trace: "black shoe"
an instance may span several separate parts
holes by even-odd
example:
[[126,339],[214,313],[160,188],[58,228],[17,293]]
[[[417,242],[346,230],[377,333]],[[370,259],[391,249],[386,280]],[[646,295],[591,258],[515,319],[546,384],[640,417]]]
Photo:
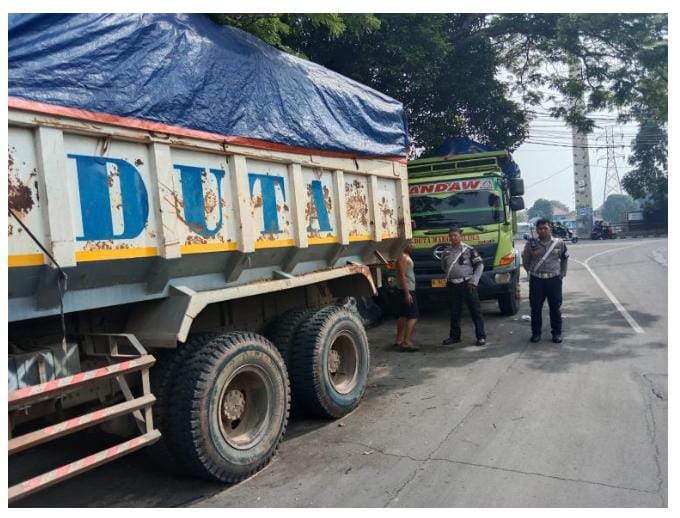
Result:
[[541,339],[541,335],[539,334],[533,334],[530,339],[530,342],[535,343],[539,342]]
[[456,344],[461,342],[461,340],[460,338],[456,339],[450,337],[442,341],[442,345],[451,345]]
[[478,346],[482,346],[486,345],[486,341],[485,338],[479,338],[478,340],[477,338],[476,345]]
[[552,337],[552,342],[555,343],[562,343],[562,338],[561,334],[553,334]]

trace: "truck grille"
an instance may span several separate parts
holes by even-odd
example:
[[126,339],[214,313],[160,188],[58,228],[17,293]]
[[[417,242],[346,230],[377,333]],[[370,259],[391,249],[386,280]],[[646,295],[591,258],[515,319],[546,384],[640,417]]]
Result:
[[[414,250],[412,253],[412,258],[414,262],[414,271],[416,275],[435,275],[443,273],[441,268],[440,261],[435,258],[433,254],[435,246],[427,250]],[[497,248],[497,244],[475,246],[475,248],[482,256],[485,271],[492,270]]]

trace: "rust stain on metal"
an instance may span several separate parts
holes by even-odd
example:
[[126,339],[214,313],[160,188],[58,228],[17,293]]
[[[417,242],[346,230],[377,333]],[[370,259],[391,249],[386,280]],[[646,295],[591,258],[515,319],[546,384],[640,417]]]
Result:
[[20,180],[19,173],[14,169],[15,159],[9,151],[8,153],[8,207],[20,216],[25,216],[32,210],[35,204],[33,197],[33,193],[30,187]]
[[387,199],[383,196],[378,204],[381,216],[381,225],[384,230],[391,230],[395,222],[394,212],[394,208],[389,205]]
[[214,211],[217,206],[217,195],[211,190],[204,195],[204,208],[206,214],[210,214]]
[[274,241],[278,239],[279,237],[277,233],[273,232],[268,232],[270,233],[260,234],[260,236],[255,240],[259,242],[270,241]]
[[112,250],[129,249],[133,247],[127,243],[122,243],[114,244],[114,240],[101,240],[99,241],[88,241],[83,250],[87,251],[104,250]]
[[202,229],[200,225],[188,223],[183,217],[183,202],[179,199],[179,195],[175,191],[171,191],[170,194],[172,196],[172,200],[165,198],[167,201],[173,205],[177,219],[186,226],[193,232],[198,234]]
[[365,227],[368,226],[368,209],[367,196],[364,191],[365,187],[362,183],[355,179],[352,183],[345,183],[345,197],[346,201],[348,218],[355,224],[359,224]]
[[186,237],[185,244],[188,245],[202,244],[206,244],[209,242],[206,239],[196,235],[191,235]]
[[330,191],[327,186],[323,186],[323,193],[324,203],[328,212],[332,212],[332,202],[331,195]]
[[306,195],[305,216],[307,225],[306,226],[308,235],[312,237],[320,237],[320,233],[317,208],[313,198],[312,185],[307,183]]
[[94,250],[110,250],[114,248],[112,239],[105,241],[88,241],[84,248],[84,249],[89,251]]

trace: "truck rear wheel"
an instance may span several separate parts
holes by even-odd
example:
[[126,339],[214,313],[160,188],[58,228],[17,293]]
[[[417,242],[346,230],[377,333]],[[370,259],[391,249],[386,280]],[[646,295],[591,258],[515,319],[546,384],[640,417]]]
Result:
[[319,310],[300,326],[296,334],[292,365],[292,378],[293,394],[297,407],[307,414],[325,418],[337,418],[345,415],[357,407],[365,391],[369,370],[370,357],[367,337],[363,326],[358,316],[344,307],[330,306]]
[[516,283],[515,289],[507,293],[498,296],[498,303],[501,314],[507,316],[511,316],[517,314],[519,310],[520,290],[519,283]]
[[260,335],[244,332],[235,332],[216,336],[204,345],[183,367],[168,421],[172,431],[171,438],[176,455],[193,476],[227,483],[235,483],[257,472],[270,461],[285,431],[289,414],[290,392],[286,368],[283,360],[273,344]]
[[186,343],[174,349],[161,349],[153,352],[156,362],[150,372],[151,391],[156,398],[152,411],[154,425],[161,433],[160,439],[144,450],[157,465],[165,470],[177,473],[181,471],[183,467],[179,462],[173,450],[171,437],[173,431],[168,425],[168,418],[172,402],[175,400],[174,394],[177,384],[177,380],[181,366],[204,345],[219,335],[207,334],[193,334]]
[[267,333],[267,338],[276,346],[282,357],[289,372],[291,371],[291,361],[294,336],[301,324],[317,311],[317,309],[294,309],[285,312],[276,319]]

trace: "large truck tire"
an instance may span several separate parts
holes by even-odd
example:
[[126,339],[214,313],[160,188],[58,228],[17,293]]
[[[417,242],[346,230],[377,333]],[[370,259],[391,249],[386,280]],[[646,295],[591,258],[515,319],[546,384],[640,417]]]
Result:
[[519,310],[520,290],[519,283],[516,283],[515,289],[507,293],[498,296],[498,304],[501,314],[505,316],[511,316],[517,314]]
[[184,468],[174,452],[171,439],[172,431],[168,425],[168,417],[172,402],[175,401],[174,393],[176,389],[179,374],[184,363],[203,346],[218,335],[205,333],[192,335],[186,343],[179,346],[175,349],[163,349],[152,351],[156,361],[150,372],[151,391],[157,400],[152,407],[152,412],[154,427],[162,433],[160,439],[150,446],[144,449],[155,464],[164,470],[174,473],[181,473]]
[[300,326],[296,334],[293,351],[292,374],[293,397],[298,410],[312,416],[327,418],[337,418],[345,415],[357,407],[365,391],[369,372],[370,356],[366,332],[359,317],[353,312],[345,308],[336,306],[329,306],[319,310]]
[[284,362],[275,346],[262,336],[247,332],[234,332],[216,336],[203,346],[181,369],[179,382],[167,421],[172,430],[171,439],[175,453],[190,475],[224,483],[235,483],[248,477],[261,469],[271,460],[285,431],[289,416],[290,388]]
[[317,311],[317,309],[292,309],[277,317],[266,333],[267,338],[276,346],[284,361],[289,373],[291,370],[291,366],[293,343],[294,338],[297,330],[301,324]]

